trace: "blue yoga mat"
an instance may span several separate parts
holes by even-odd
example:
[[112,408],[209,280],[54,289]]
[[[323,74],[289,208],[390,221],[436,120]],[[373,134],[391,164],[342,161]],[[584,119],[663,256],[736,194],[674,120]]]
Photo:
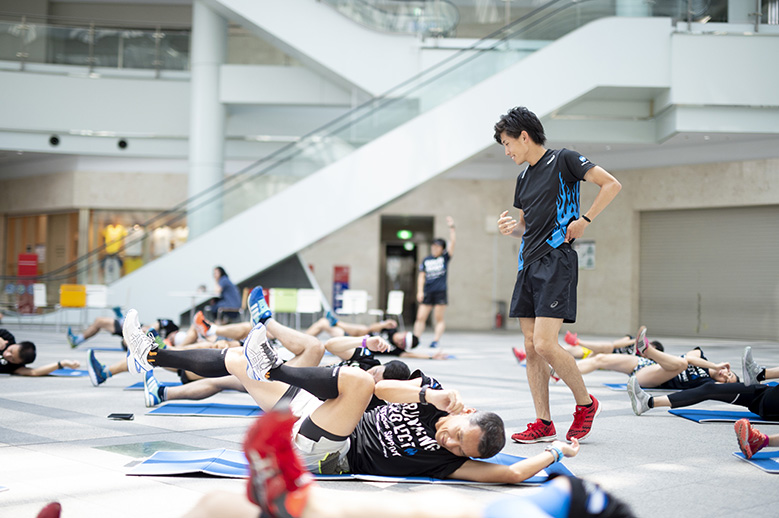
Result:
[[779,473],[779,462],[775,459],[779,458],[779,450],[772,451],[760,451],[753,455],[751,459],[747,459],[741,452],[734,452],[733,455],[759,468],[760,469],[769,473]]
[[[157,452],[146,460],[132,468],[127,474],[137,476],[168,476],[201,473],[214,476],[238,478],[249,478],[249,468],[243,452],[224,449],[217,449],[189,452]],[[342,480],[354,480],[393,483],[443,484],[483,484],[478,482],[450,479],[437,479],[426,477],[394,477],[359,474],[346,474],[342,475],[316,475],[317,480],[337,481]],[[563,464],[556,463],[540,474],[525,480],[522,484],[539,484],[545,482],[552,473],[573,475]],[[486,462],[509,465],[524,459],[523,457],[501,453],[489,459],[480,459]]]
[[769,421],[762,419],[759,415],[746,411],[703,410],[697,409],[682,408],[669,410],[671,414],[700,423],[713,422],[735,422],[743,418],[749,419],[751,423],[762,424],[779,424],[779,421]]
[[258,406],[252,405],[240,405],[209,403],[202,404],[194,403],[175,403],[169,402],[148,412],[147,415],[178,416],[199,416],[222,417],[255,417],[261,415],[262,411]]
[[50,376],[63,377],[79,377],[88,376],[88,370],[72,369],[57,369],[48,374]]
[[[627,383],[604,383],[603,385],[615,391],[627,391]],[[661,391],[665,392],[672,391],[671,389],[667,389],[652,387],[654,388],[644,388],[645,391]]]
[[[144,384],[142,380],[136,383],[126,387],[122,390],[136,391],[135,390],[144,390]],[[158,382],[160,386],[171,387],[176,386],[180,386],[183,384],[180,382]]]

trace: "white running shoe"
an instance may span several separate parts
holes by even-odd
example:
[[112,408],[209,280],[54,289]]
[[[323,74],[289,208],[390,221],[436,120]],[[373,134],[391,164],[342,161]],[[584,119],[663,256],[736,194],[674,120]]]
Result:
[[276,352],[267,339],[267,334],[265,325],[258,322],[250,332],[244,343],[244,354],[247,360],[247,373],[253,380],[266,381],[266,375],[269,370],[282,364]]
[[631,375],[627,384],[627,389],[631,402],[634,413],[638,416],[646,412],[650,409],[649,403],[650,395],[641,388],[636,377]]
[[749,386],[759,384],[757,377],[764,368],[756,363],[752,356],[751,346],[746,346],[742,355],[742,367],[743,383],[745,386]]
[[152,366],[147,362],[147,355],[152,349],[156,349],[156,345],[153,339],[144,333],[139,322],[138,312],[134,309],[128,311],[123,324],[123,336],[128,348],[128,352],[127,361],[128,369],[131,374],[140,374],[144,372],[152,370]]

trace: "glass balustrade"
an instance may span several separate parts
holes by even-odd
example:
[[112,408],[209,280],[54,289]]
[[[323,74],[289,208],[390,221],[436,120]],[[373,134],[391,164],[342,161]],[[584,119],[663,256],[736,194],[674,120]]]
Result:
[[71,65],[91,68],[178,70],[189,70],[189,59],[190,32],[182,30],[148,30],[120,28],[103,28],[92,26],[70,27],[24,21],[0,21],[0,60],[17,62],[21,68],[30,63]]
[[376,30],[397,33],[411,34],[420,36],[447,37],[454,36],[456,28],[459,22],[459,10],[451,1],[442,0],[322,0],[339,12],[363,25]]

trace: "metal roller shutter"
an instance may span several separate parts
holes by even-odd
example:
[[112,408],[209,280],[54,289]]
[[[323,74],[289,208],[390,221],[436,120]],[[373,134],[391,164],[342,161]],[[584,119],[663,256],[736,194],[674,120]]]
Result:
[[640,224],[640,277],[639,320],[655,333],[686,336],[776,340],[779,335],[779,206],[642,212]]

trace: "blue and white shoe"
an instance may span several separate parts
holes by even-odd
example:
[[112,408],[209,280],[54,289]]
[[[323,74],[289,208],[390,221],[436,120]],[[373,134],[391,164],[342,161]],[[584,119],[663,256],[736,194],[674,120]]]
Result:
[[98,386],[106,381],[107,377],[105,365],[97,360],[93,349],[88,349],[88,359],[87,363],[88,373],[93,386]]
[[259,323],[264,323],[268,319],[272,317],[272,313],[265,300],[263,290],[261,286],[256,286],[251,292],[248,298],[248,303],[252,322],[255,326]]
[[244,343],[244,354],[247,360],[247,373],[250,378],[260,381],[267,381],[266,376],[269,370],[282,364],[275,350],[267,339],[267,333],[264,324],[258,322],[250,332]]
[[432,341],[429,347],[432,348],[437,348],[439,345],[440,344],[436,341]]
[[328,310],[325,316],[331,326],[334,327],[336,326],[339,320],[338,319],[333,313],[332,311]]
[[121,310],[121,306],[117,306],[112,308],[113,313],[114,313],[117,320],[123,320],[124,316]]
[[159,391],[160,385],[153,374],[153,370],[148,370],[144,376],[144,387],[145,407],[154,407],[161,403],[161,399],[159,396]]
[[77,335],[74,334],[71,327],[68,327],[67,334],[67,336],[68,342],[71,348],[76,348],[82,342],[79,342]]
[[135,309],[131,309],[127,314],[123,326],[123,336],[128,348],[128,352],[127,361],[128,369],[131,374],[138,374],[152,370],[152,366],[148,363],[147,358],[149,352],[156,349],[157,345],[151,337],[144,333],[139,322],[138,314]]

